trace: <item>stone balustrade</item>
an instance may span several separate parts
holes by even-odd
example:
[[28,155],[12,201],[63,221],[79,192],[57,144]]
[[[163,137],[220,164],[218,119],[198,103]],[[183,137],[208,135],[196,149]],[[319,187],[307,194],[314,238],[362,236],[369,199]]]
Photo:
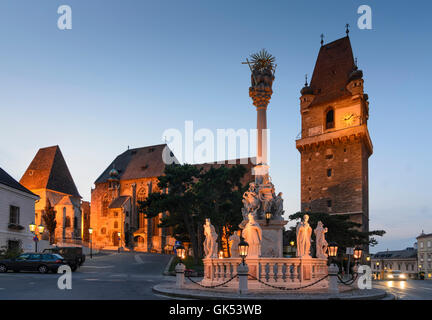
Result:
[[[314,282],[320,279],[328,274],[327,259],[309,258],[250,258],[245,260],[249,268],[249,274],[253,276],[249,278],[248,285],[250,289],[275,290],[261,283],[253,278],[256,277],[262,281],[274,286],[290,288],[305,286]],[[219,259],[213,258],[211,259],[203,259],[204,267],[204,277],[201,283],[207,286],[211,286],[219,284],[228,280],[237,274],[237,266],[242,262],[241,258],[227,258]],[[310,287],[314,289],[328,287],[328,279],[326,279]],[[238,288],[238,279],[236,278],[222,287],[233,288]]]

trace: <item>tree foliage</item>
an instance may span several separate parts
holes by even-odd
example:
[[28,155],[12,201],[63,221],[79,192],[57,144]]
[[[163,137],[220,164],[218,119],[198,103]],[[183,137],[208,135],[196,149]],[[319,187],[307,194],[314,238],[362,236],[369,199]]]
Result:
[[[328,228],[328,232],[326,235],[327,243],[336,243],[340,249],[340,252],[344,252],[344,249],[348,247],[365,246],[374,246],[378,243],[375,236],[383,236],[386,232],[383,230],[376,230],[367,232],[361,231],[361,225],[350,220],[348,215],[330,215],[327,213],[318,213],[298,212],[289,216],[289,220],[300,220],[305,214],[309,214],[309,222],[312,228],[315,229],[317,225],[318,221],[322,221],[323,225]],[[285,232],[285,240],[289,242],[292,241],[296,241],[296,227],[294,226]]]
[[240,182],[246,171],[245,167],[240,165],[229,167],[222,166],[217,168],[211,167],[208,171],[188,164],[173,164],[166,167],[163,176],[158,177],[158,188],[164,192],[152,192],[145,201],[139,202],[139,211],[148,218],[153,218],[163,211],[168,213],[161,219],[159,227],[171,227],[175,238],[181,241],[187,241],[191,243],[196,261],[203,256],[203,225],[206,218],[210,218],[219,235],[226,233],[227,237],[235,231],[242,219],[241,210],[244,187]]
[[50,202],[47,198],[47,203],[45,209],[42,213],[42,218],[49,235],[49,241],[52,245],[55,241],[55,230],[57,225],[56,218],[56,212],[53,207],[52,207]]

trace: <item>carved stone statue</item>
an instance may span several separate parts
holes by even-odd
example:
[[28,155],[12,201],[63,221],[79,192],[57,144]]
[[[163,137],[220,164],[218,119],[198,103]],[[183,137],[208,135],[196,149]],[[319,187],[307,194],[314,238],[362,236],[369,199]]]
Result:
[[297,256],[302,258],[306,258],[311,257],[310,254],[310,250],[311,236],[312,230],[308,222],[309,218],[308,214],[303,216],[302,222],[298,223],[296,228],[297,248]]
[[213,225],[211,224],[210,219],[206,219],[206,222],[203,227],[204,227],[204,232],[205,240],[203,246],[204,246],[205,258],[218,258],[218,249],[217,240],[218,236]]
[[248,191],[246,191],[243,195],[243,199],[242,201],[245,209],[246,209],[248,213],[252,211],[254,211],[259,207],[260,203],[256,190],[256,188],[255,183],[250,183]]
[[259,224],[255,220],[255,216],[251,213],[249,213],[248,218],[248,222],[242,232],[242,236],[249,245],[248,252],[248,258],[256,258],[261,256],[261,248],[262,234],[262,230]]
[[238,244],[239,246],[240,238],[237,232],[234,233],[234,234],[229,237],[229,244],[231,257],[236,258],[234,257],[239,257]]
[[322,259],[326,259],[329,257],[326,253],[328,245],[328,244],[325,238],[325,233],[329,232],[328,231],[328,228],[323,228],[323,224],[320,220],[317,224],[317,226],[314,231],[316,239],[316,257]]
[[278,192],[280,193],[275,197],[274,198],[274,204],[273,202],[274,210],[274,215],[277,217],[282,217],[282,216],[284,212],[283,207],[283,203],[282,192]]

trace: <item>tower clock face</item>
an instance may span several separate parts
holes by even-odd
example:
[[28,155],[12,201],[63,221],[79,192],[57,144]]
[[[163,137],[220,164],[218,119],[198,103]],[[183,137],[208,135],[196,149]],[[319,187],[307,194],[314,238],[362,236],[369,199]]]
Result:
[[342,118],[344,125],[349,126],[353,124],[355,120],[356,116],[354,113],[350,112],[351,113],[346,113]]

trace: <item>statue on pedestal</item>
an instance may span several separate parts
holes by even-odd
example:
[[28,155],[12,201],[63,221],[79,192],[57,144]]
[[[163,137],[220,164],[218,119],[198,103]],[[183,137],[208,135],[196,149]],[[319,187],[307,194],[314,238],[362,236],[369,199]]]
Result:
[[204,227],[204,232],[205,240],[203,246],[204,246],[205,258],[218,258],[218,247],[217,240],[218,236],[213,225],[211,224],[210,219],[207,218],[205,223],[203,227]]
[[242,232],[242,236],[249,245],[248,252],[248,258],[256,258],[261,256],[261,248],[262,234],[262,230],[259,224],[255,221],[255,217],[252,213],[248,213],[248,222]]
[[329,232],[328,231],[328,228],[323,228],[323,224],[320,220],[317,224],[317,228],[314,231],[316,239],[316,257],[322,259],[326,259],[329,257],[326,253],[328,245],[328,244],[325,238],[325,233]]
[[283,203],[282,192],[279,192],[279,193],[276,197],[274,193],[273,196],[273,216],[277,218],[281,218],[283,216],[284,212],[283,207]]
[[229,237],[230,256],[233,258],[235,258],[239,257],[238,245],[240,241],[240,238],[237,231],[234,234]]
[[308,222],[309,218],[308,214],[303,216],[302,222],[298,223],[296,228],[297,248],[297,256],[301,258],[307,258],[311,257],[310,254],[310,250],[311,236],[312,230]]

